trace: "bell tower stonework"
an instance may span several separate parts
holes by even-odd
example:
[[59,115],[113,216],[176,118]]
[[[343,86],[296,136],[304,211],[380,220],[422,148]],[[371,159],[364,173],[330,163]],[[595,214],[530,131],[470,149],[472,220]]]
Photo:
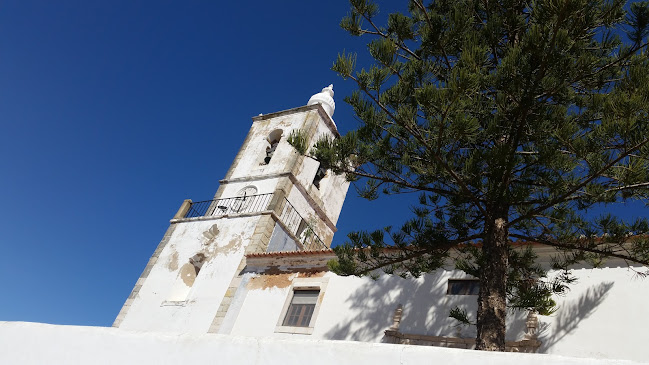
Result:
[[311,97],[306,106],[255,117],[241,148],[212,200],[196,202],[185,200],[171,221],[169,227],[112,326],[131,330],[176,332],[185,333],[228,332],[228,313],[246,266],[245,254],[284,251],[322,250],[330,247],[336,229],[336,225],[348,188],[348,183],[343,176],[336,176],[321,168],[318,161],[301,155],[288,144],[287,137],[293,130],[303,130],[311,146],[320,137],[325,135],[335,138],[340,135],[332,118],[335,108],[332,84]]

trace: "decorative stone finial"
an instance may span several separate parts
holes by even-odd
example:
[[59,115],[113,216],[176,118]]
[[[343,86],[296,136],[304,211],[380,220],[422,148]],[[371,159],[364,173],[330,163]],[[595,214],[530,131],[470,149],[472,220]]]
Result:
[[528,314],[527,318],[526,323],[527,330],[524,338],[527,340],[536,340],[538,337],[538,318],[535,312],[533,311],[529,311]]
[[335,103],[333,99],[334,92],[333,89],[333,83],[328,86],[323,88],[321,92],[314,95],[308,101],[307,105],[321,104],[327,114],[331,117],[333,116],[335,108]]

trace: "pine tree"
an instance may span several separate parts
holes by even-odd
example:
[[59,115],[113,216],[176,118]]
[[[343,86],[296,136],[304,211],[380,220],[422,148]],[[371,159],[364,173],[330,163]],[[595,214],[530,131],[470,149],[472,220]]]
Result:
[[[492,1],[488,0],[410,0],[407,14],[390,13],[384,26],[377,24],[378,6],[366,0],[351,0],[351,12],[340,23],[351,35],[372,37],[367,46],[375,64],[356,71],[356,55],[342,52],[332,68],[344,78],[355,81],[359,89],[347,98],[362,126],[336,140],[324,139],[309,147],[298,131],[289,138],[296,149],[320,161],[322,166],[362,185],[362,195],[372,200],[382,194],[420,192],[419,205],[413,208],[414,217],[399,228],[349,234],[349,242],[335,249],[339,260],[331,268],[345,275],[366,275],[380,270],[405,276],[434,271],[449,262],[479,279],[476,347],[481,350],[504,351],[506,306],[545,313],[553,311],[552,294],[564,292],[572,279],[568,267],[582,261],[597,265],[609,256],[642,266],[649,265],[649,224],[643,219],[626,223],[610,214],[590,219],[589,210],[605,211],[607,204],[635,200],[646,201],[649,194],[649,63],[646,38],[649,33],[649,7],[646,2],[628,4],[615,0]],[[553,264],[559,274],[550,278],[536,262],[530,244],[553,246],[558,252]],[[468,322],[467,314],[455,309],[451,316]]]

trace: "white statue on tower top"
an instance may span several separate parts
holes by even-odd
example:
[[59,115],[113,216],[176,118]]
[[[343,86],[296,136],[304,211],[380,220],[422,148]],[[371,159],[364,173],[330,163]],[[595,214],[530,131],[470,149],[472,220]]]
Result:
[[334,93],[333,88],[333,83],[328,86],[323,88],[321,92],[314,95],[308,101],[307,105],[321,104],[326,113],[331,117],[333,116],[335,108],[335,103],[333,97]]

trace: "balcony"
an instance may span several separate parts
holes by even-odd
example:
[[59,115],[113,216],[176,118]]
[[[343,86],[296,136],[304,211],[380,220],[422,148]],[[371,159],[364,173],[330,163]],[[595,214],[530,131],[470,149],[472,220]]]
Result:
[[298,243],[298,247],[305,251],[320,250],[328,248],[315,232],[313,225],[308,222],[302,217],[287,199],[283,197],[276,202],[277,206],[274,210],[272,206],[275,193],[262,194],[236,197],[203,201],[197,202],[185,201],[190,205],[182,217],[183,218],[234,216],[262,212],[269,212],[275,215],[282,226],[292,237]]

